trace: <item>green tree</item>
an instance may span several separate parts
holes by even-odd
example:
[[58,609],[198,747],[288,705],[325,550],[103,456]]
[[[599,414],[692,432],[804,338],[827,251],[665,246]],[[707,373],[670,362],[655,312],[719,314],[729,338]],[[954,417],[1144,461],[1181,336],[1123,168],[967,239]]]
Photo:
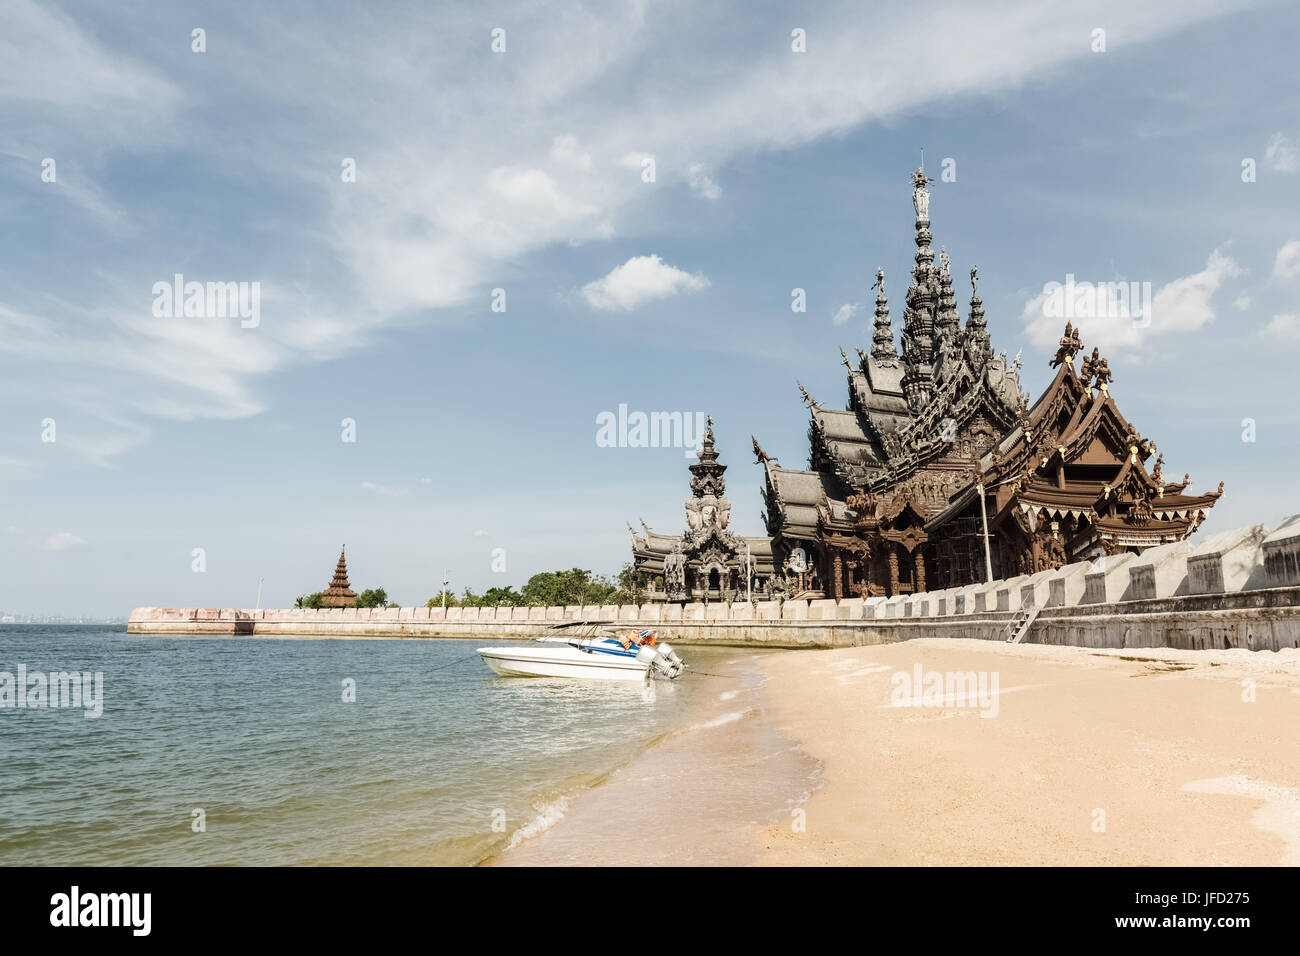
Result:
[[383,608],[388,606],[388,597],[384,588],[381,587],[376,589],[367,589],[362,591],[358,596],[356,604],[357,608]]
[[638,572],[630,561],[623,566],[616,578],[616,588],[610,597],[610,603],[623,604],[640,604],[644,602],[645,594],[645,576],[642,572]]
[[524,604],[523,596],[514,590],[512,586],[489,588],[482,596],[480,606],[487,607],[492,607],[504,605],[517,606]]
[[[427,600],[426,607],[431,608],[443,606],[444,592],[440,591],[434,596]],[[449,592],[445,592],[446,606],[451,607],[461,606],[459,601],[453,593]]]
[[524,603],[531,606],[552,606],[600,603],[601,596],[607,589],[598,583],[604,579],[594,578],[591,571],[576,568],[565,571],[541,572],[532,576],[520,591]]
[[322,596],[320,592],[304,595],[300,595],[295,599],[294,607],[302,609],[320,609],[322,606]]

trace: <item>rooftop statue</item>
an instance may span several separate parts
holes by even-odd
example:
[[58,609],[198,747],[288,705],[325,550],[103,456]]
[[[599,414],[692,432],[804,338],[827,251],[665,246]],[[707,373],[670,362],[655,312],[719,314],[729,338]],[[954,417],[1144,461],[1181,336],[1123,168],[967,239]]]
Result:
[[930,196],[926,185],[934,181],[932,178],[926,177],[922,167],[912,174],[912,178],[914,186],[913,203],[918,221],[929,221],[928,211]]
[[1060,340],[1058,349],[1054,358],[1050,363],[1050,367],[1055,368],[1073,360],[1073,356],[1081,349],[1082,345],[1078,332],[1071,323],[1067,322],[1063,336]]

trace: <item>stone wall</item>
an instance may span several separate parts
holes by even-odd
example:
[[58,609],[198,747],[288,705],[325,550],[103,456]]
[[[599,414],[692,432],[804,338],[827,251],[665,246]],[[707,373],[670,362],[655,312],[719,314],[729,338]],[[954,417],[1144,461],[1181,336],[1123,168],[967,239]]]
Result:
[[241,635],[364,638],[436,637],[484,640],[525,639],[549,633],[557,623],[596,620],[657,629],[675,642],[780,647],[836,647],[893,642],[921,636],[1002,639],[1018,611],[1033,604],[1041,610],[1024,642],[1097,647],[1144,647],[1281,649],[1300,646],[1300,580],[1294,580],[1297,523],[1292,519],[1271,536],[1262,525],[1220,533],[1195,548],[1185,545],[1080,563],[1022,578],[891,598],[674,605],[649,603],[637,606],[242,610],[185,608],[136,608],[127,629],[136,634]]

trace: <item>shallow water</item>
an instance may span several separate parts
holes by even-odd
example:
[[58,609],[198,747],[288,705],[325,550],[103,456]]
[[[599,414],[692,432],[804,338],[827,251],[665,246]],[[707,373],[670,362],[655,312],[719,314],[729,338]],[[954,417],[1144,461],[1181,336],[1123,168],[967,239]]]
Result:
[[[707,752],[715,769],[752,751],[726,745],[730,735],[763,725],[752,716],[759,682],[750,655],[726,649],[682,648],[682,656],[700,672],[736,671],[737,676],[707,677],[699,673],[646,690],[637,682],[499,679],[472,653],[483,641],[403,640],[287,640],[133,636],[120,627],[0,626],[0,670],[103,672],[103,716],[89,720],[77,709],[0,709],[0,864],[465,864],[537,853],[547,845],[578,841],[592,801],[623,786],[627,770],[653,774],[674,803],[708,798],[695,767]],[[767,775],[760,802],[784,807],[805,764]],[[355,680],[356,702],[343,702],[344,680]],[[206,830],[194,832],[195,811],[201,809]]]

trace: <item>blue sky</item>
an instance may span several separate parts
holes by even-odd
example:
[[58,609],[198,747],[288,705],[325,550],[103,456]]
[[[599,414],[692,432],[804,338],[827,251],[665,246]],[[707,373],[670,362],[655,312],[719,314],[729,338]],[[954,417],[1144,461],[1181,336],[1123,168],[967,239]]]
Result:
[[[122,615],[135,606],[252,606],[261,576],[266,607],[325,586],[343,541],[356,588],[384,585],[395,600],[422,604],[448,568],[454,589],[520,583],[537,570],[578,565],[613,574],[630,556],[625,521],[678,530],[688,478],[683,450],[597,447],[596,416],[619,407],[712,414],[739,532],[761,534],[760,469],[751,463],[750,434],[787,466],[805,463],[807,418],[794,382],[831,407],[846,401],[839,348],[869,347],[873,272],[881,265],[897,324],[913,254],[909,175],[923,146],[932,176],[954,159],[957,180],[933,184],[932,231],[951,256],[963,316],[975,263],[995,349],[1023,353],[1022,382],[1033,397],[1044,384],[1060,322],[1041,315],[1043,285],[1066,280],[1151,282],[1152,324],[1082,319],[1083,340],[1109,357],[1121,410],[1166,454],[1166,473],[1228,490],[1202,533],[1300,511],[1295,374],[1300,343],[1300,111],[1300,15],[1282,3],[940,3],[900,5],[717,3],[366,5],[35,4],[10,0],[0,14],[0,612]],[[189,281],[260,283],[260,324],[242,329],[238,317],[154,317],[153,286],[179,272]],[[807,312],[791,312],[791,289],[806,289]],[[356,442],[341,441],[343,418],[356,421]],[[806,53],[791,50],[793,29],[806,31]],[[491,51],[493,29],[505,29],[505,52]],[[492,312],[493,289],[505,289],[506,311]],[[505,573],[491,570],[494,548],[505,549]],[[343,160],[356,160],[356,182],[343,182]],[[1242,441],[1244,418],[1255,420],[1256,441]]]

